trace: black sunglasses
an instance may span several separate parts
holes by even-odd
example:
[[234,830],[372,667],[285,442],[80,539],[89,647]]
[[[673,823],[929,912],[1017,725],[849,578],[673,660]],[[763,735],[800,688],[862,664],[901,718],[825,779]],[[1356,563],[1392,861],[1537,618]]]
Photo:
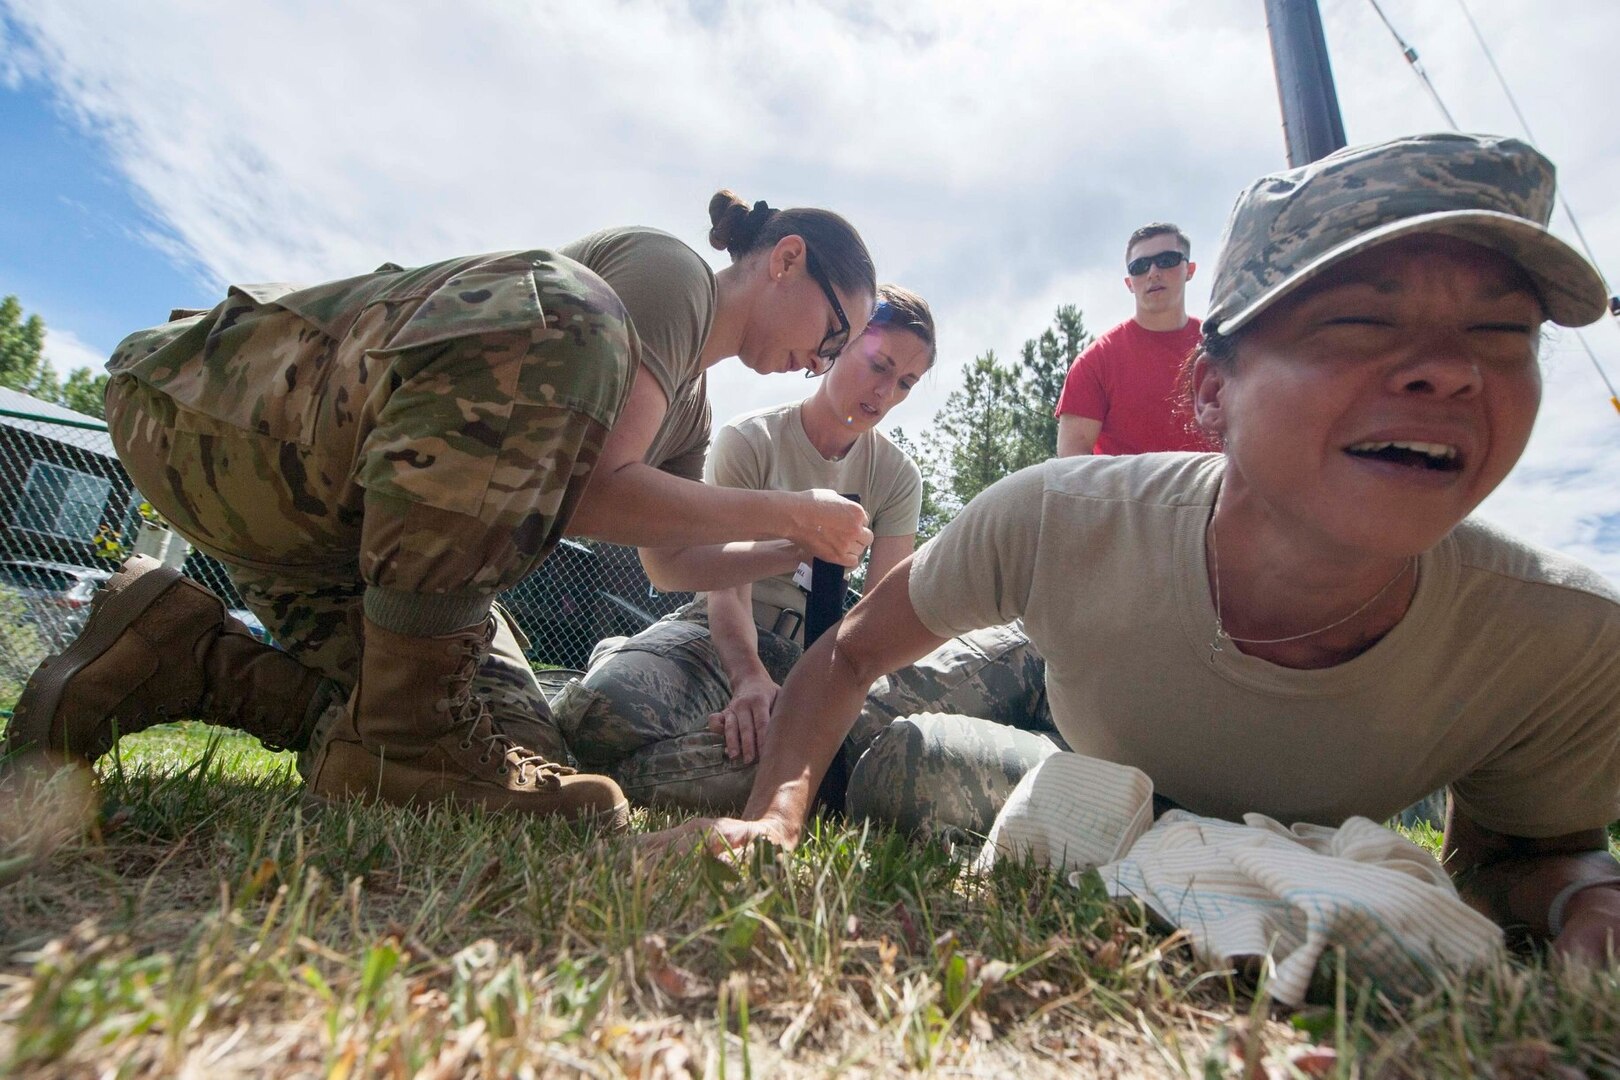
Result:
[[827,363],[819,370],[808,368],[805,372],[805,378],[815,378],[829,371],[849,340],[852,328],[834,290],[824,273],[812,249],[806,246],[805,263],[809,275],[821,287],[839,322],[839,327],[828,332],[817,348],[815,356]]
[[1151,266],[1156,266],[1161,269],[1170,270],[1186,261],[1188,257],[1182,252],[1174,249],[1149,256],[1141,256],[1128,262],[1127,269],[1130,276],[1141,276],[1147,274]]

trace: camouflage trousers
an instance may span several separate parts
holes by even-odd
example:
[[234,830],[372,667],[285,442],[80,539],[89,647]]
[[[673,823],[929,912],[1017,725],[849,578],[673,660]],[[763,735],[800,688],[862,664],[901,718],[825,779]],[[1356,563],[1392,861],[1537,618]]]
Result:
[[984,835],[1020,778],[1047,756],[1069,748],[1054,726],[1046,698],[1044,660],[1018,622],[974,631],[950,640],[914,664],[876,682],[842,751],[849,771],[846,810],[851,817],[881,820],[908,831],[927,833],[958,832]]
[[[924,831],[947,828],[985,832],[1018,779],[1048,754],[1067,748],[1052,726],[1044,685],[1044,662],[1017,624],[982,630],[954,639],[913,665],[875,683],[841,752],[850,771],[846,812]],[[755,766],[725,757],[724,738],[707,730],[707,717],[730,702],[731,691],[701,609],[688,606],[631,638],[606,641],[593,656],[588,674],[570,683],[552,703],[557,724],[582,767],[610,773],[632,800],[643,804],[738,813],[751,790]],[[780,684],[801,653],[798,644],[757,627],[765,669]]]
[[[238,590],[281,648],[346,689],[359,673],[361,601],[371,586],[432,612],[450,600],[484,606],[539,565],[559,541],[628,394],[640,347],[617,296],[583,266],[543,252],[529,252],[480,263],[479,289],[456,293],[463,307],[386,292],[394,278],[378,274],[292,295],[318,298],[321,313],[353,307],[335,338],[303,314],[239,291],[206,316],[127,338],[115,358],[107,396],[108,433],[137,488],[178,533],[225,566]],[[555,761],[565,751],[511,620],[498,612],[500,626],[475,684],[512,734]],[[242,386],[243,372],[276,372],[274,392]],[[507,314],[481,321],[473,303],[497,305]],[[302,395],[290,404],[286,386]],[[512,310],[529,311],[527,325]]]
[[[752,787],[755,765],[726,757],[724,736],[709,731],[706,718],[731,702],[732,689],[710,635],[705,608],[691,603],[630,638],[604,640],[594,652],[586,675],[569,683],[551,703],[555,722],[581,768],[611,774],[634,804],[740,813]],[[802,653],[798,643],[757,626],[760,661],[779,685]]]

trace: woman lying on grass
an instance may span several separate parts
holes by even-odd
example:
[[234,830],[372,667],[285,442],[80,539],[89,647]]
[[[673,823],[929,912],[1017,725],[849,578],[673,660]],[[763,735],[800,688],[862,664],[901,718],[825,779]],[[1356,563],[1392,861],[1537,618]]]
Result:
[[1518,141],[1447,133],[1358,148],[1259,181],[1241,196],[1229,222],[1202,346],[1189,372],[1195,418],[1222,443],[1222,453],[1056,460],[1001,480],[894,572],[798,664],[780,693],[745,818],[692,823],[730,846],[761,838],[797,842],[820,777],[875,679],[918,658],[953,635],[1019,617],[1044,656],[1054,723],[1075,752],[1139,767],[1169,801],[1198,814],[1339,824],[1353,814],[1381,820],[1443,785],[1451,792],[1444,855],[1464,898],[1502,924],[1523,926],[1569,956],[1611,958],[1620,921],[1620,868],[1608,853],[1605,826],[1620,813],[1620,596],[1594,572],[1467,517],[1519,460],[1540,404],[1540,324],[1586,325],[1604,312],[1603,281],[1577,253],[1545,231],[1555,191],[1551,163]]

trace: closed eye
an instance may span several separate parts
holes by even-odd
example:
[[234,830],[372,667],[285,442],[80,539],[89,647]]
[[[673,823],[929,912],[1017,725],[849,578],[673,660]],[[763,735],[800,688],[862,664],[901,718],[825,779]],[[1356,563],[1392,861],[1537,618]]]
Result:
[[1479,331],[1509,333],[1529,335],[1534,332],[1534,328],[1528,324],[1507,322],[1499,323],[1484,323],[1472,325],[1469,329]]
[[1327,325],[1341,325],[1390,327],[1394,324],[1389,320],[1371,316],[1352,316],[1329,317],[1323,321]]

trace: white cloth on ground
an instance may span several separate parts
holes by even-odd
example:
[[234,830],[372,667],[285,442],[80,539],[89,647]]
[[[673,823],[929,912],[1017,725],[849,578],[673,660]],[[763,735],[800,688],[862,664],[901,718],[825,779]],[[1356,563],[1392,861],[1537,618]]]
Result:
[[1464,970],[1494,957],[1503,945],[1500,928],[1464,903],[1442,867],[1424,849],[1366,818],[1351,817],[1339,829],[1303,823],[1290,828],[1260,814],[1247,814],[1241,824],[1173,810],[1152,822],[1152,782],[1141,770],[1072,753],[1050,756],[1022,779],[998,817],[976,865],[986,871],[1000,858],[1026,858],[1067,871],[1072,885],[1094,868],[1112,898],[1136,897],[1159,918],[1186,931],[1200,962],[1221,967],[1240,957],[1269,957],[1268,995],[1285,1005],[1302,1005],[1319,962],[1341,947],[1350,984],[1368,979],[1389,995],[1411,995],[1431,989],[1436,976]]

